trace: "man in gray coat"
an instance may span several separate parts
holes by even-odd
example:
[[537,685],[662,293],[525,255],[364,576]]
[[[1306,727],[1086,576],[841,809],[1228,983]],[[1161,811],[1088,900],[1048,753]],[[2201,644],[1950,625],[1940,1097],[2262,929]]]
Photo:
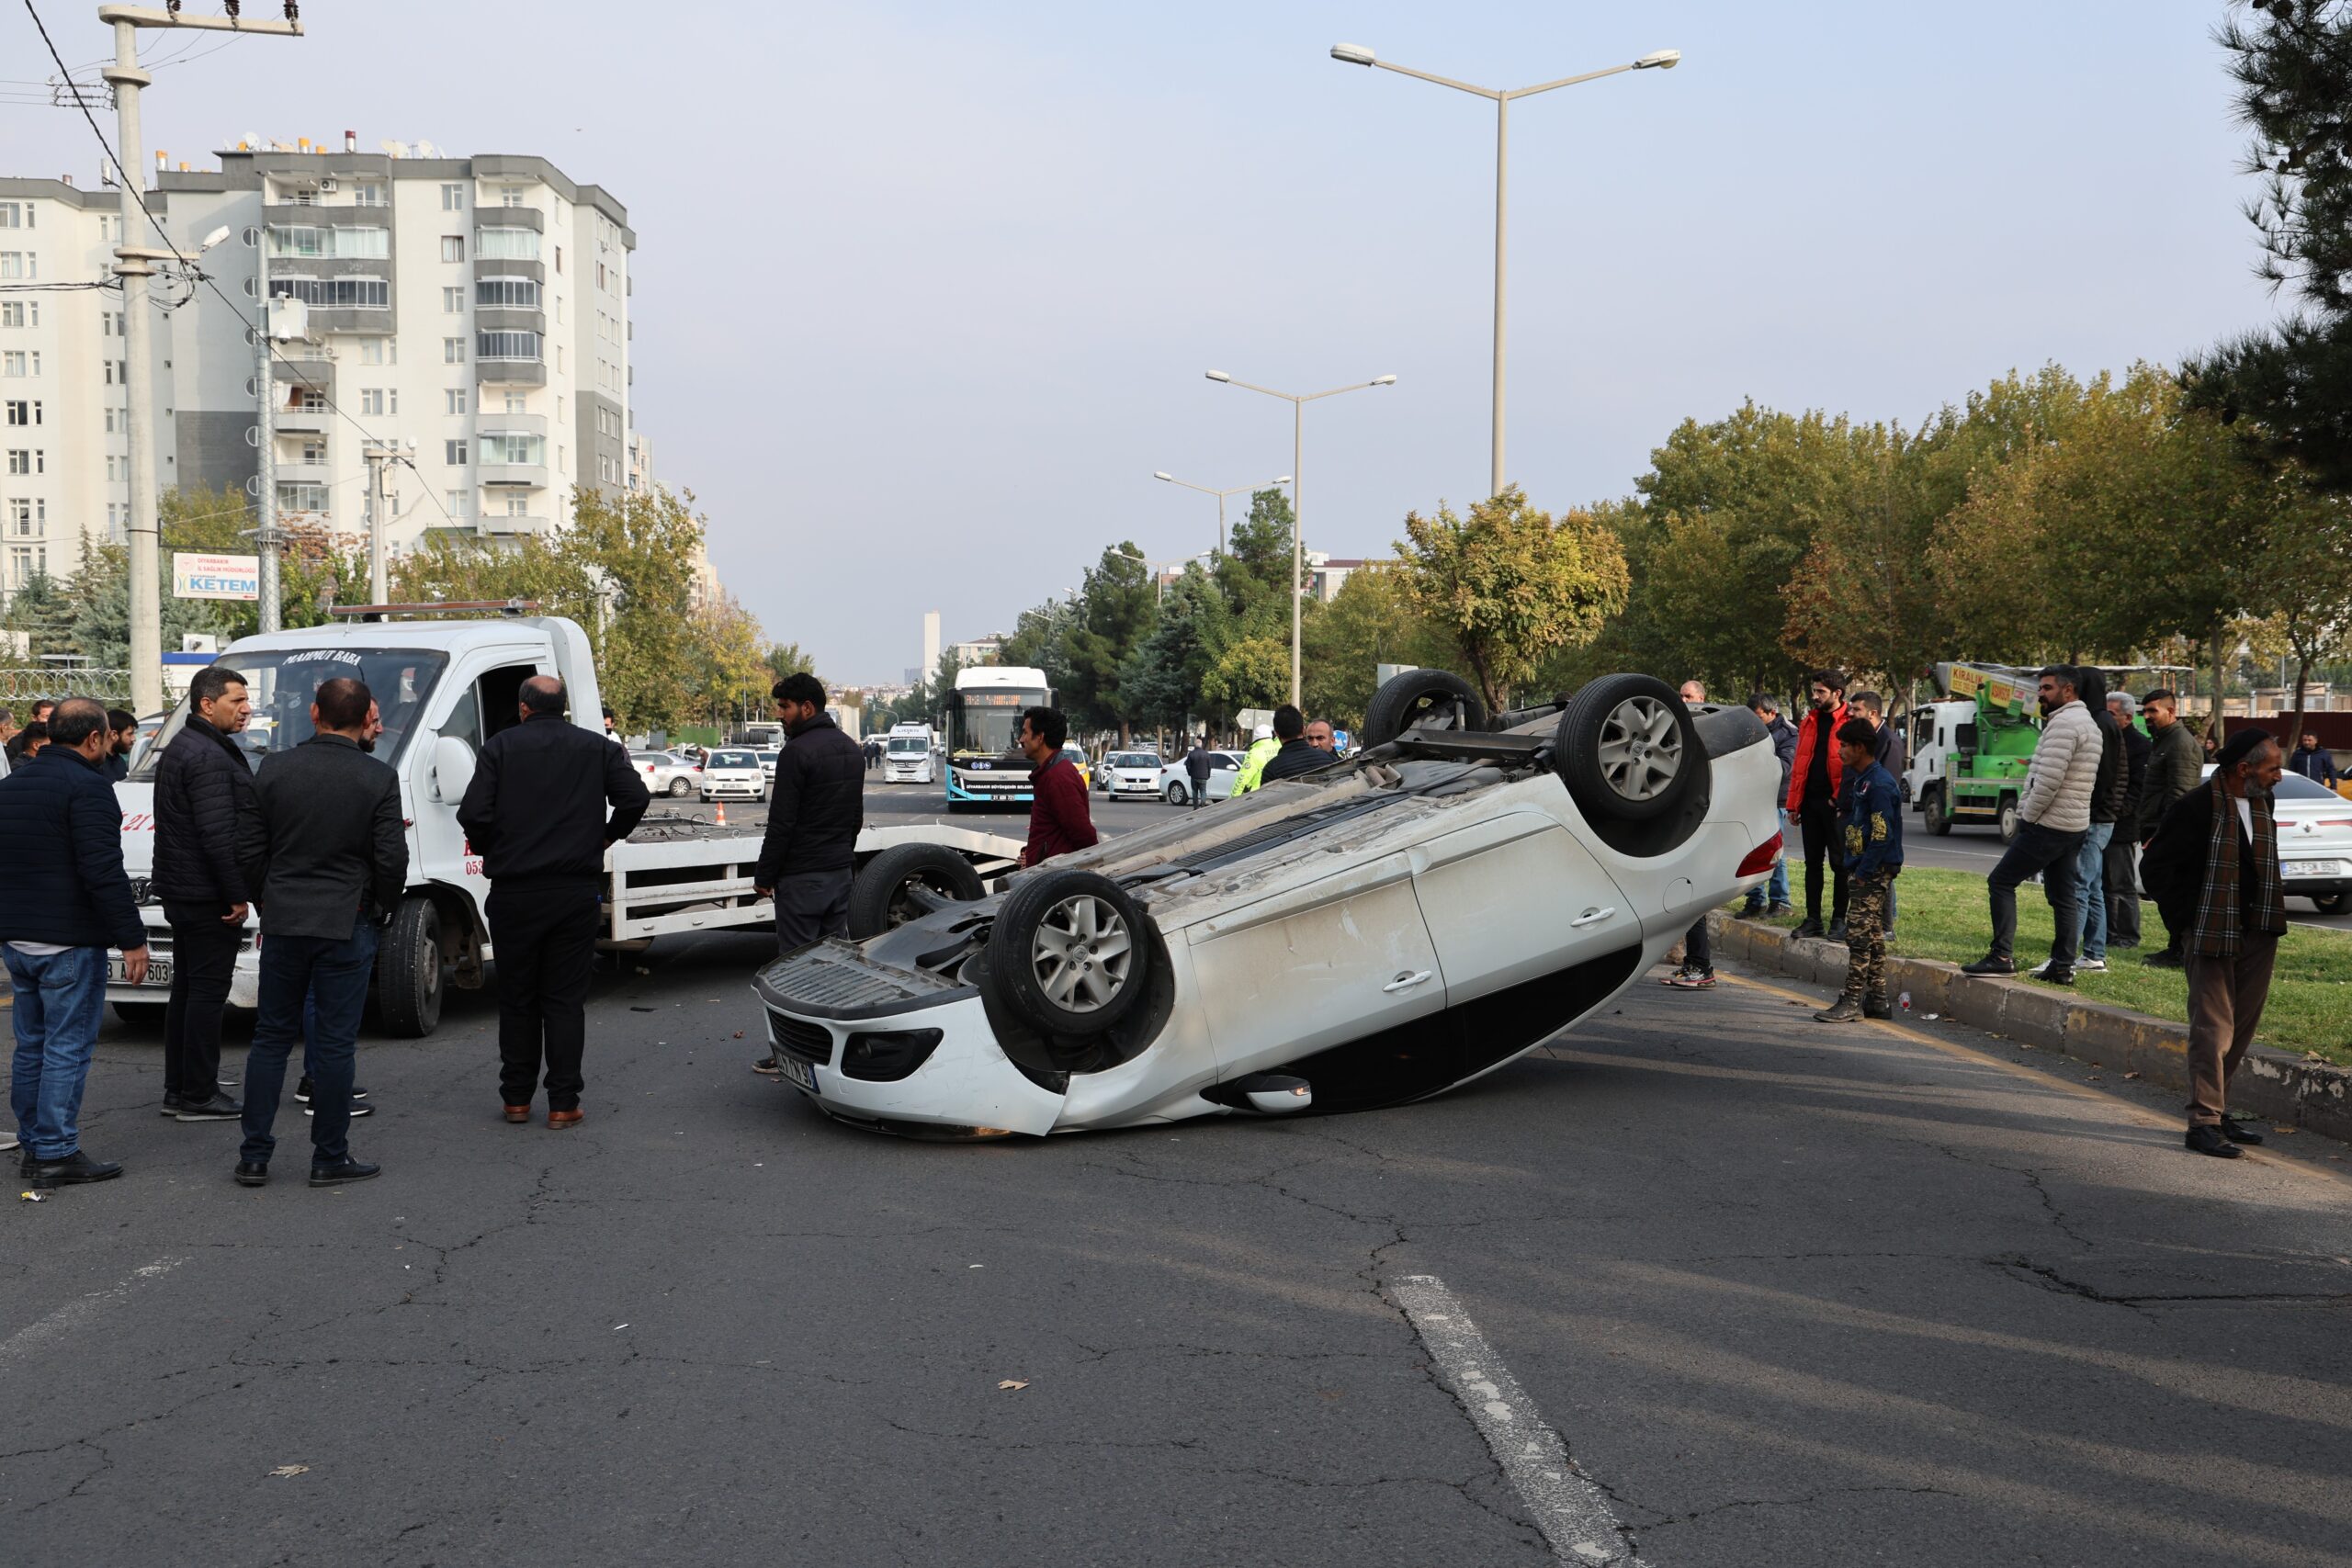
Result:
[[[2145,694],[2140,704],[2153,740],[2136,817],[2136,836],[2143,850],[2154,839],[2173,804],[2200,785],[2204,755],[2199,740],[2179,719],[2177,694],[2168,689]],[[2189,932],[2166,919],[2166,946],[2141,960],[2147,966],[2177,968],[2185,967],[2184,943]]]
[[2057,927],[2050,963],[2035,976],[2052,985],[2073,986],[2079,928],[2077,862],[2087,833],[2104,743],[2097,724],[2078,697],[2078,674],[2073,666],[2052,665],[2039,671],[2039,694],[2044,718],[2020,801],[2018,832],[1987,879],[1993,937],[1987,956],[1963,967],[1971,976],[2015,975],[2016,888],[2030,876],[2041,873]]

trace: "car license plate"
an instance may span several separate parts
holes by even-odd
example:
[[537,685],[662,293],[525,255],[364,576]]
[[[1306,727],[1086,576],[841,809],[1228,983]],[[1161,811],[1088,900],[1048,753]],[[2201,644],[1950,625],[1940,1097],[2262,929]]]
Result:
[[[142,988],[167,988],[171,983],[172,968],[170,960],[151,958],[144,979],[141,983]],[[126,961],[119,956],[109,959],[108,982],[119,985],[129,984]]]
[[2336,862],[2285,862],[2281,867],[2281,876],[2289,878],[2311,878],[2340,874]]
[[786,1053],[778,1052],[777,1059],[784,1077],[806,1092],[814,1094],[818,1091],[813,1067]]

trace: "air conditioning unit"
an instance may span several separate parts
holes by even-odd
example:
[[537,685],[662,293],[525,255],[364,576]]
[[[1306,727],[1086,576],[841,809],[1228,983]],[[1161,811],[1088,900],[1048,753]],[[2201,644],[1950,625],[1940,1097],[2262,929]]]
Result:
[[338,188],[338,182],[334,177],[330,176],[322,178],[319,188],[322,193],[334,193]]

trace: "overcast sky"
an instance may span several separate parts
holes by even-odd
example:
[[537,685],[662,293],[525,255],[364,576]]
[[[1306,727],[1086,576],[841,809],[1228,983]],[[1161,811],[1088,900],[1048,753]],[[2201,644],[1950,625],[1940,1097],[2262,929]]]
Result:
[[[146,140],[200,167],[235,136],[429,140],[454,153],[537,153],[624,201],[638,232],[634,405],[665,483],[695,491],[723,580],[776,638],[801,643],[834,682],[894,680],[919,659],[921,612],[941,609],[950,641],[1005,628],[1119,538],[1170,558],[1213,544],[1214,502],[1151,479],[1154,469],[1224,487],[1289,471],[1289,407],[1202,378],[1205,368],[1296,391],[1396,374],[1398,385],[1315,404],[1307,419],[1304,512],[1308,545],[1345,556],[1386,554],[1407,510],[1475,499],[1487,482],[1494,114],[1487,101],[1327,57],[1344,39],[1413,67],[1495,86],[1523,85],[1679,47],[1685,62],[1521,102],[1512,112],[1510,476],[1551,510],[1624,493],[1674,423],[1757,400],[1912,421],[2008,369],[2055,360],[2078,372],[2179,355],[2275,312],[2257,283],[2211,0],[1989,0],[1957,7],[1812,0],[1801,5],[1389,4],[671,4],[310,0],[304,40],[249,40],[158,71]],[[76,115],[0,106],[6,172],[95,179],[99,155]],[[38,0],[73,64],[108,51],[92,6]],[[29,21],[0,7],[0,54],[15,77],[48,74]]]

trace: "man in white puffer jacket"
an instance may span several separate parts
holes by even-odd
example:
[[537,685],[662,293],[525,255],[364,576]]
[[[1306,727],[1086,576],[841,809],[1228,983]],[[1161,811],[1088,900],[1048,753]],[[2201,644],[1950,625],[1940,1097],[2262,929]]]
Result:
[[1993,939],[1987,956],[1963,968],[1976,976],[2015,975],[2016,888],[2039,872],[2055,917],[2056,933],[2049,964],[2036,976],[2052,985],[2071,986],[2075,979],[2075,942],[2081,928],[2075,910],[2085,891],[2077,884],[2076,863],[2090,825],[2091,806],[2104,743],[2096,721],[2077,696],[2077,671],[2063,664],[2039,671],[2039,693],[2044,720],[2019,804],[2020,828],[1988,879]]

